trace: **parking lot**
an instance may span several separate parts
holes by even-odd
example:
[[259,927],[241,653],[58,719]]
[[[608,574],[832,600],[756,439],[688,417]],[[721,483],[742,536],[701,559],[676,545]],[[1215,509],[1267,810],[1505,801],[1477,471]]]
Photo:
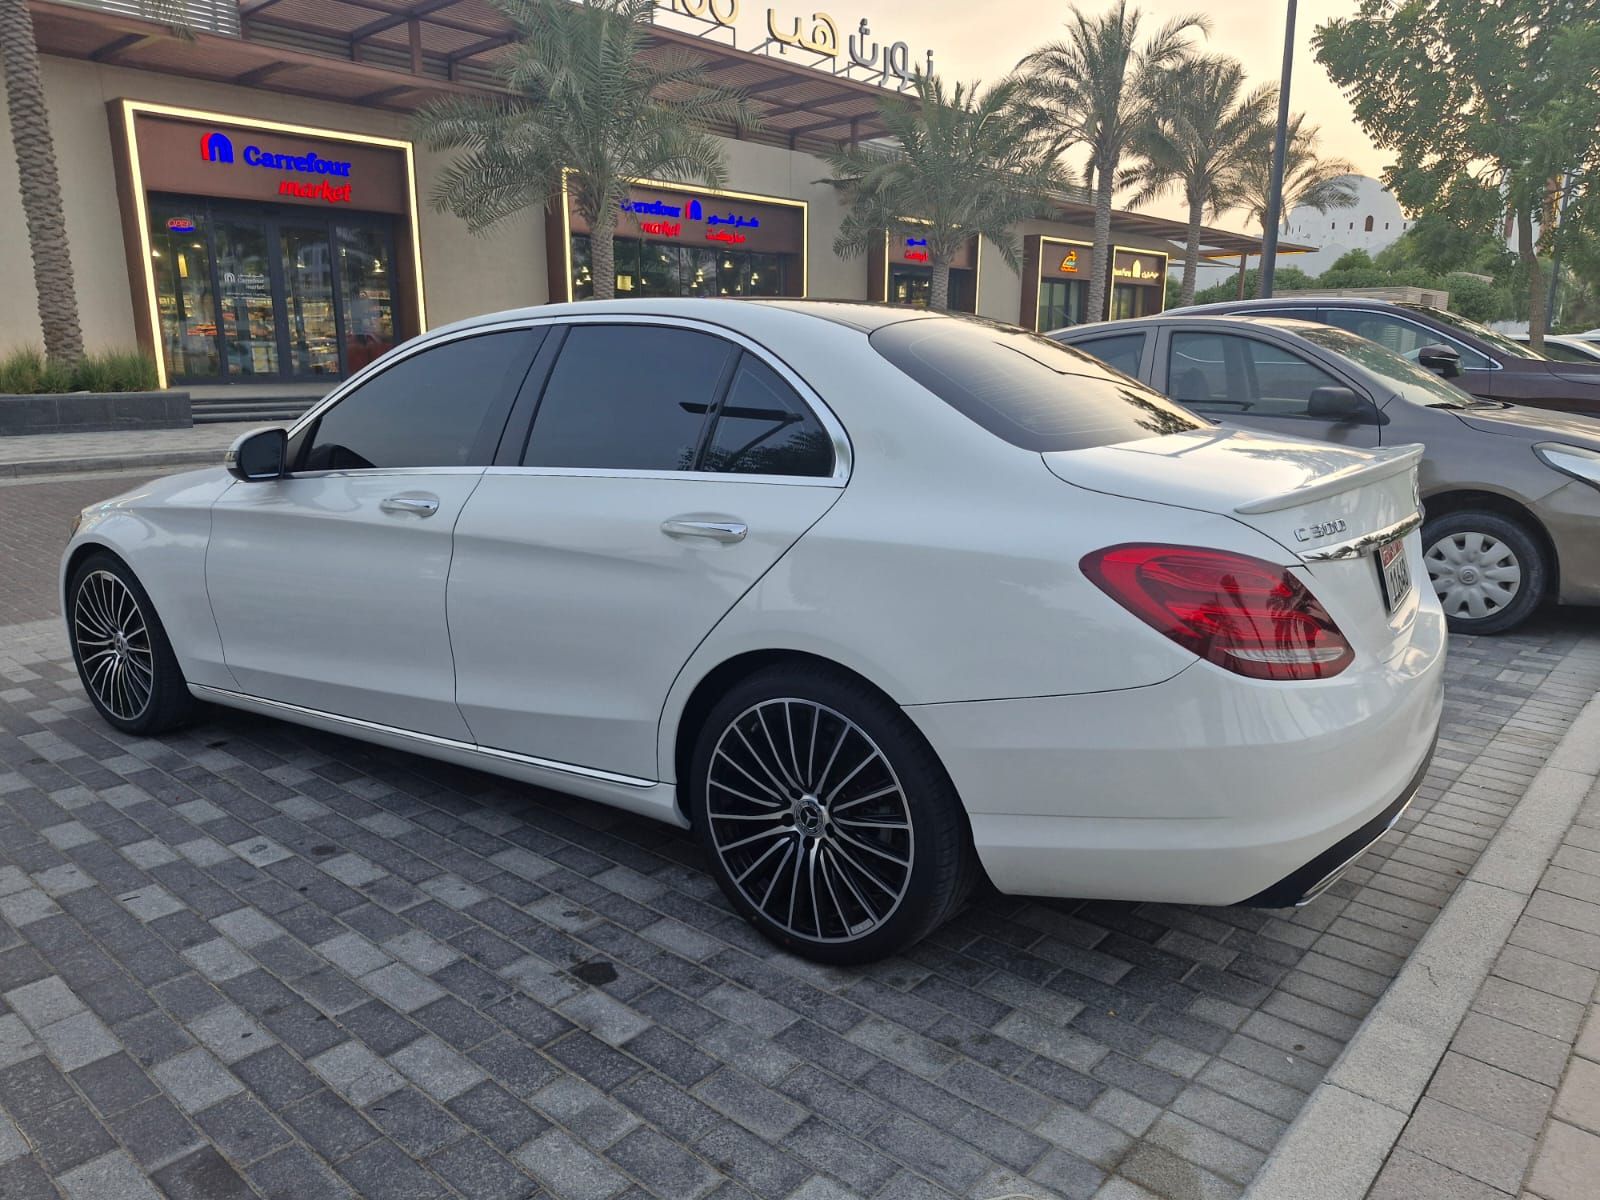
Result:
[[54,615],[55,559],[77,507],[140,479],[87,476],[0,486],[0,1111],[0,1196],[111,1200],[139,1197],[421,1197],[714,1200],[1238,1196],[1595,687],[1600,624],[1591,613],[1547,612],[1515,635],[1453,642],[1441,745],[1422,793],[1398,828],[1317,903],[1293,912],[983,898],[909,955],[865,969],[824,969],[775,951],[728,908],[685,834],[594,805],[257,717],[215,712],[180,736],[141,742],[112,733],[85,702]]

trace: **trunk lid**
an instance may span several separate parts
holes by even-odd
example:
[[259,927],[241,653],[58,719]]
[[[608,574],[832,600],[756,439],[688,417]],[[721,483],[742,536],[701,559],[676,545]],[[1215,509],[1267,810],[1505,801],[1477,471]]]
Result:
[[[1386,660],[1405,648],[1422,587],[1430,586],[1415,529],[1420,522],[1416,477],[1421,445],[1369,451],[1219,428],[1080,450],[1043,454],[1048,469],[1066,482],[1095,491],[1219,514],[1259,531],[1283,549],[1278,561],[1294,568],[1328,610],[1357,651]],[[1409,594],[1391,611],[1386,603],[1378,546],[1403,536],[1411,583]],[[1161,541],[1158,525],[1149,540]]]

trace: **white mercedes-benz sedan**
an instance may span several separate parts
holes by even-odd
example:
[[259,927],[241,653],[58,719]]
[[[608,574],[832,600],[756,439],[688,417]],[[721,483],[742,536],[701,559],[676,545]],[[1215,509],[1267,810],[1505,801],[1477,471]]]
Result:
[[866,961],[911,944],[949,916],[981,878],[1007,893],[1286,907],[1314,896],[1394,822],[1420,784],[1440,721],[1445,624],[1418,547],[1417,446],[1369,452],[1219,429],[1085,355],[1038,336],[977,319],[847,303],[701,300],[593,303],[501,313],[440,329],[389,352],[290,427],[242,436],[219,467],[170,477],[84,511],[61,563],[64,610],[84,687],[104,719],[127,734],[154,735],[189,718],[198,699],[495,772],[692,828],[732,905],[778,943],[821,961]]

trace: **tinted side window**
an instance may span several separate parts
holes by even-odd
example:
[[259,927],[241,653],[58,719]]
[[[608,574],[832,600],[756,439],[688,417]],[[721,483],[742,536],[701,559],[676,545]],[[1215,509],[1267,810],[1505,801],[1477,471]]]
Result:
[[1384,313],[1330,307],[1324,312],[1326,323],[1349,331],[1378,343],[1412,362],[1417,362],[1419,350],[1424,346],[1447,343],[1460,350],[1462,367],[1486,368],[1492,365],[1488,357],[1450,341],[1439,331]]
[[327,470],[488,465],[514,395],[543,335],[541,330],[516,330],[458,339],[422,351],[399,361],[347,395],[318,419],[302,453],[299,470]]
[[1240,348],[1244,359],[1243,366],[1250,382],[1249,390],[1251,405],[1248,411],[1254,415],[1300,417],[1308,415],[1310,394],[1318,388],[1343,386],[1337,379],[1296,353],[1272,344],[1248,338],[1233,339]]
[[832,474],[835,459],[831,439],[807,405],[770,366],[749,354],[743,355],[729,391],[717,415],[702,465],[705,470],[753,474],[826,477]]
[[686,470],[693,467],[705,421],[737,348],[720,338],[688,330],[646,325],[577,325],[571,326],[537,409],[522,465],[637,470]]
[[1174,401],[1200,411],[1237,411],[1247,402],[1236,373],[1230,377],[1224,338],[1218,334],[1174,332],[1170,341],[1166,391]]
[[1138,378],[1145,341],[1145,334],[1120,334],[1115,336],[1091,339],[1073,343],[1080,349],[1092,355],[1113,368]]
[[871,335],[870,343],[886,360],[982,428],[1014,445],[1037,452],[1069,451],[1202,428],[1201,422],[1144,385],[1108,371],[1093,357],[1044,337],[974,318],[941,317],[909,320],[882,327]]

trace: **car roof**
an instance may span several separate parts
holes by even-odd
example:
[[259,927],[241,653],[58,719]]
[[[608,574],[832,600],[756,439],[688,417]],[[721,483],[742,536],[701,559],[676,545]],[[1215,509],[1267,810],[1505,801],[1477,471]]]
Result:
[[696,319],[748,333],[753,325],[769,324],[757,314],[779,312],[825,321],[869,334],[884,326],[922,319],[944,319],[964,316],[866,302],[785,298],[662,297],[591,300],[541,305],[485,313],[431,329],[422,336],[428,338],[521,320],[535,320],[577,315],[650,316]]

